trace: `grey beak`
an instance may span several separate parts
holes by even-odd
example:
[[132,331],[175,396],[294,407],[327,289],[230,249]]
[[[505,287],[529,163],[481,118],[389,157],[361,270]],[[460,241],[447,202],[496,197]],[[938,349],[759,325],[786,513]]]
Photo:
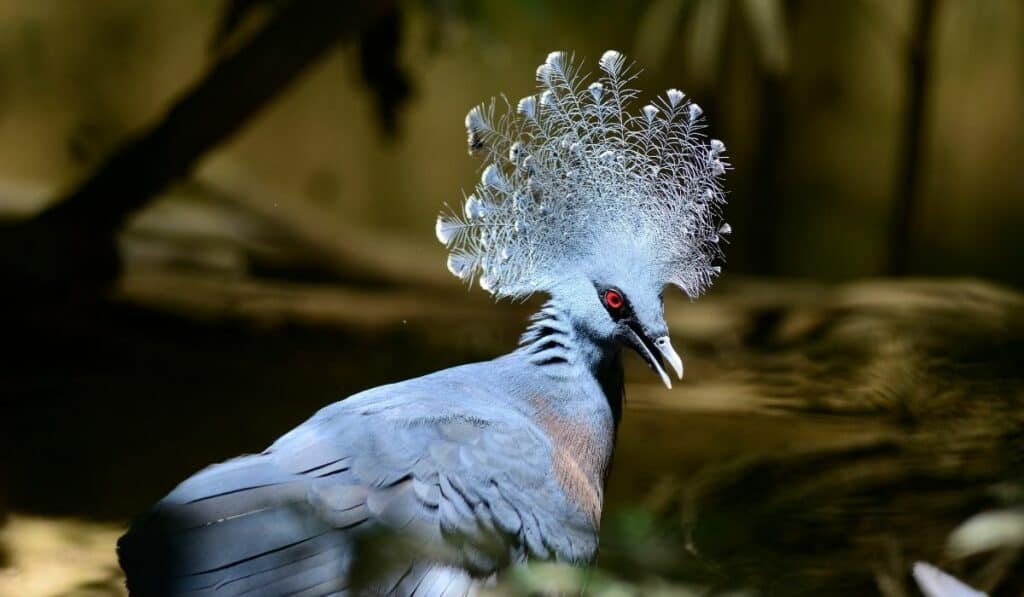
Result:
[[[642,357],[660,377],[666,388],[671,389],[672,385],[670,377],[666,372],[661,362],[661,356],[665,354],[665,349],[655,341],[653,347],[649,346],[653,343],[647,339],[640,333],[631,327],[629,329],[635,340],[633,344]],[[668,343],[670,353],[675,359],[675,361],[670,361],[677,373],[681,372],[682,362]],[[658,350],[659,354],[653,354],[652,349]],[[667,340],[667,336],[662,338]]]
[[684,368],[682,360],[673,347],[670,340],[669,336],[663,336],[656,339],[654,343],[659,350],[661,354],[672,368],[680,380],[683,378]]

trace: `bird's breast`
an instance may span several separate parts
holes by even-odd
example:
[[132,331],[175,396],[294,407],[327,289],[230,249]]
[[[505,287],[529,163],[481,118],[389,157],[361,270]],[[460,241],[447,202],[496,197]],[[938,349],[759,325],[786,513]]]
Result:
[[614,440],[614,429],[609,417],[598,412],[581,412],[579,417],[567,415],[557,407],[553,400],[543,396],[537,396],[532,400],[535,411],[535,421],[550,439],[552,447],[551,456],[552,471],[569,501],[590,517],[596,528],[600,518],[603,500],[604,482],[611,458]]

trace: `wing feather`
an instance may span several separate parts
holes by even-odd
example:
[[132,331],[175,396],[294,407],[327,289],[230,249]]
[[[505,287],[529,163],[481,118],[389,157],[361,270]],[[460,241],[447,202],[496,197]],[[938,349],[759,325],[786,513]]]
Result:
[[[506,397],[484,394],[464,383],[429,383],[421,379],[376,389],[328,407],[262,452],[209,467],[182,483],[135,524],[119,543],[119,552],[133,595],[262,593],[357,594],[369,586],[391,595],[467,595],[500,570],[530,557],[586,563],[594,553],[597,538],[589,520],[565,499],[551,471],[551,441],[523,414],[511,407]],[[362,565],[373,559],[378,569]]]

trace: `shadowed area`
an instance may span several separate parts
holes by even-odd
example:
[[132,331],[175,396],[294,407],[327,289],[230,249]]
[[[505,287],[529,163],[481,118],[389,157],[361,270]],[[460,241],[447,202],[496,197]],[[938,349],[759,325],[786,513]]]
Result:
[[[459,200],[499,172],[466,157],[466,110],[504,91],[511,106],[544,104],[541,82],[565,50],[590,68],[612,48],[639,62],[638,95],[628,112],[655,123],[657,94],[708,116],[708,157],[726,155],[725,204],[698,242],[690,225],[663,238],[718,247],[725,256],[720,283],[697,302],[670,291],[664,313],[687,374],[670,392],[636,356],[626,352],[627,398],[603,508],[596,487],[607,458],[580,411],[546,412],[553,394],[529,397],[543,430],[558,446],[549,477],[603,520],[598,565],[590,571],[542,564],[514,570],[488,591],[494,594],[690,595],[916,595],[911,570],[942,583],[941,569],[996,597],[1018,597],[1024,590],[1024,211],[1024,117],[1024,3],[885,0],[831,3],[796,0],[566,0],[562,1],[112,0],[76,3],[0,1],[0,323],[4,348],[0,381],[0,596],[123,596],[114,543],[134,517],[198,469],[243,453],[259,452],[322,407],[361,390],[509,352],[543,298],[498,305],[451,279],[433,225],[439,211],[466,212]],[[254,518],[245,540],[226,546],[208,540],[184,556],[199,568],[235,553],[238,564],[274,554],[311,555],[317,546],[283,538],[268,518]],[[580,190],[606,207],[636,191],[634,171],[618,189],[590,178],[559,187],[555,195],[575,203]],[[419,454],[392,424],[346,438],[392,448],[401,461]],[[287,572],[312,583],[306,564],[336,578],[348,561],[326,550]],[[377,515],[422,489],[414,477],[394,480],[394,500],[373,499]],[[222,499],[181,511],[212,513],[189,530],[234,519]],[[600,246],[615,262],[638,238],[622,232]],[[354,546],[355,552],[409,541],[385,533]],[[534,473],[544,467],[510,450],[503,460]],[[638,311],[655,315],[658,289],[650,284]],[[526,167],[521,141],[497,153]],[[470,118],[470,145],[484,141],[482,118]],[[440,567],[427,584],[452,582],[453,569]],[[622,268],[641,275],[655,254]],[[394,582],[418,584],[429,565]],[[581,87],[595,102],[609,90]],[[502,385],[473,378],[467,386]]]
[[[1017,365],[1024,360],[1024,297],[1005,289],[974,281],[862,282],[833,287],[740,280],[724,284],[697,304],[671,297],[665,310],[687,368],[687,378],[672,391],[659,387],[639,359],[627,358],[627,404],[605,510],[600,568],[612,577],[642,585],[655,576],[678,587],[751,588],[770,594],[871,593],[908,582],[909,564],[920,558],[939,563],[993,588],[1022,586],[1020,553],[995,550],[958,558],[945,547],[949,533],[973,514],[1024,505],[1023,417],[1024,376]],[[13,588],[80,585],[96,594],[116,594],[113,539],[126,520],[196,469],[239,453],[258,451],[322,405],[362,388],[501,353],[513,344],[531,305],[497,305],[458,290],[427,303],[398,290],[369,291],[322,285],[214,280],[200,275],[141,270],[127,276],[112,299],[9,323],[13,339],[22,345],[4,381],[13,419],[3,447],[8,484],[3,498],[13,514],[3,536],[10,569],[0,579]],[[57,572],[39,563],[64,552],[75,553]],[[164,368],[171,353],[178,355],[173,370]],[[68,375],[46,375],[57,366]],[[74,315],[74,327],[59,319]]]

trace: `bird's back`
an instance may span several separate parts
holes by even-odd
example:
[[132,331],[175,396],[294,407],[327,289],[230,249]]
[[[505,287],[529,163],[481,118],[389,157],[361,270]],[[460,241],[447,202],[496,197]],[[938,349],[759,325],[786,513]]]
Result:
[[597,520],[569,494],[556,473],[558,442],[539,424],[527,403],[504,388],[526,385],[512,357],[486,363],[463,366],[408,381],[373,389],[327,407],[262,452],[208,467],[181,484],[140,519],[119,542],[119,554],[133,595],[342,594],[469,595],[501,569],[529,557],[584,563],[594,557]]

